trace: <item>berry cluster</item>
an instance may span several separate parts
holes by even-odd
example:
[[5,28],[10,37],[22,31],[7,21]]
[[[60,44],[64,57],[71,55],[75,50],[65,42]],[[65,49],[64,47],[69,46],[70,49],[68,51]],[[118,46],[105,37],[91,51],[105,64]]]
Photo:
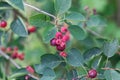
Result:
[[10,47],[4,48],[6,47],[0,47],[0,51],[1,50],[6,53],[9,53],[11,57],[11,58],[16,59],[18,58],[20,60],[24,60],[24,53],[19,53],[18,50],[19,50],[18,47],[13,47],[15,48]]
[[0,21],[0,28],[5,28],[7,26],[7,22],[5,20],[1,20],[3,21]]
[[[26,69],[30,74],[33,74],[35,72],[33,68],[31,66],[27,66]],[[25,80],[29,80],[30,76],[28,75],[26,75],[25,78]]]
[[54,38],[50,40],[50,42],[51,46],[55,46],[58,51],[60,51],[59,55],[63,57],[66,57],[67,56],[66,52],[63,51],[65,50],[67,41],[69,41],[70,37],[70,32],[69,32],[67,27],[66,26],[62,26],[60,30],[60,31],[57,32]]

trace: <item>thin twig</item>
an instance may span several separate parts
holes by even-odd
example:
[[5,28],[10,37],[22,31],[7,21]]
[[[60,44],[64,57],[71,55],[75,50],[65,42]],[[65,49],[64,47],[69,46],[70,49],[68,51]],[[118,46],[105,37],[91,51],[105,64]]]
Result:
[[120,71],[120,69],[118,68],[109,68],[105,67],[107,68],[102,68],[100,69],[107,70],[115,70]]
[[42,10],[36,7],[24,2],[24,5],[29,7],[39,12],[49,16],[55,19],[57,18],[53,15]]
[[[0,50],[0,54],[5,58],[11,62],[16,68],[21,69],[21,67],[11,58],[5,53],[4,52]],[[28,74],[29,76],[37,80],[39,80],[39,78],[31,74]]]

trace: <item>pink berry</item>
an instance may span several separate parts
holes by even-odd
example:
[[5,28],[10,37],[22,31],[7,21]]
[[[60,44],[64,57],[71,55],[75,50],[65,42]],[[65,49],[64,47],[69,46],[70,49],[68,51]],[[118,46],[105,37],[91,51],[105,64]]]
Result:
[[94,69],[90,70],[88,73],[88,77],[91,78],[95,78],[97,75],[97,71]]
[[61,43],[61,39],[57,39],[56,41],[56,45],[60,45]]
[[24,53],[20,54],[18,54],[18,57],[20,60],[24,60]]
[[26,75],[25,78],[25,80],[29,80],[30,76]]
[[62,41],[67,42],[70,38],[70,36],[68,35],[64,35],[62,39]]
[[18,52],[16,51],[12,53],[11,57],[14,59],[16,59],[18,56]]
[[66,43],[65,42],[61,42],[60,46],[62,47],[66,46]]
[[64,50],[66,46],[67,45],[62,46],[62,48],[59,44],[59,46],[56,46],[56,49],[59,51],[64,51]]
[[9,46],[6,50],[7,53],[11,52],[12,50],[11,46],[10,48]]
[[93,14],[96,15],[97,13],[96,9],[94,7],[93,12]]
[[59,55],[63,57],[67,57],[67,53],[63,51],[62,53],[61,51]]
[[61,31],[62,33],[66,33],[68,31],[67,27],[63,26],[62,28],[61,26]]
[[35,72],[33,68],[31,66],[27,66],[26,69],[28,72],[33,74]]
[[62,33],[61,32],[57,32],[55,36],[57,39],[61,39],[62,37]]
[[52,46],[56,46],[56,38],[54,38],[50,40],[50,45]]
[[3,20],[0,22],[0,27],[3,28],[5,28],[7,26],[7,22]]

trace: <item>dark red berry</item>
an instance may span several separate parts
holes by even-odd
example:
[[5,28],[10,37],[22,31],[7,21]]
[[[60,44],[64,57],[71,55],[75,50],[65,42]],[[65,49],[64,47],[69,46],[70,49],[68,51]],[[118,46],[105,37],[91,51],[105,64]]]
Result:
[[5,28],[7,26],[7,22],[3,20],[0,22],[0,27],[3,28]]
[[56,46],[56,38],[54,38],[50,40],[50,45],[52,46]]
[[59,51],[64,51],[64,50],[66,46],[67,45],[62,46],[62,48],[59,44],[59,46],[56,46],[56,49]]
[[20,54],[18,54],[18,57],[20,60],[24,60],[24,53]]
[[88,73],[88,77],[91,78],[95,78],[97,75],[97,71],[94,69],[90,70]]
[[0,48],[4,53],[6,50],[6,48],[4,47],[0,47]]
[[18,52],[16,51],[12,53],[11,57],[14,59],[16,59],[18,56]]
[[33,27],[28,27],[28,33],[32,33],[36,31],[36,27],[32,26]]

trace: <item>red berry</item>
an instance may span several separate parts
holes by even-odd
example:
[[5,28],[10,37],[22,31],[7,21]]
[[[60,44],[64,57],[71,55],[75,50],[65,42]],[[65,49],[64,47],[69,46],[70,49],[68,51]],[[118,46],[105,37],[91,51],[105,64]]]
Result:
[[9,46],[6,50],[7,53],[11,52],[12,50],[11,46],[10,48]]
[[59,55],[63,57],[67,57],[67,53],[63,51],[62,53],[61,51]]
[[50,40],[51,47],[52,46],[56,46],[56,38],[54,38]]
[[3,28],[5,28],[7,26],[7,22],[3,20],[0,22],[0,27]]
[[57,32],[55,36],[57,39],[61,39],[62,37],[62,33],[61,32]]
[[56,46],[56,49],[59,51],[64,51],[64,50],[66,46],[67,45],[62,46],[58,45],[60,46]]
[[27,66],[26,69],[28,72],[33,74],[35,72],[33,68],[31,66]]
[[62,33],[66,33],[68,30],[66,26],[62,26],[64,27],[61,27],[61,31]]
[[24,60],[24,53],[20,54],[18,54],[18,57],[20,60]]
[[16,45],[14,48],[14,51],[18,51],[18,47]]
[[32,33],[36,31],[36,27],[32,26],[33,27],[28,27],[28,32],[31,33]]
[[16,59],[18,56],[18,52],[16,51],[12,53],[11,57],[14,59]]
[[97,75],[97,71],[94,69],[90,70],[88,73],[88,77],[91,78],[95,78]]
[[4,53],[6,50],[6,48],[4,47],[0,47],[0,48]]

